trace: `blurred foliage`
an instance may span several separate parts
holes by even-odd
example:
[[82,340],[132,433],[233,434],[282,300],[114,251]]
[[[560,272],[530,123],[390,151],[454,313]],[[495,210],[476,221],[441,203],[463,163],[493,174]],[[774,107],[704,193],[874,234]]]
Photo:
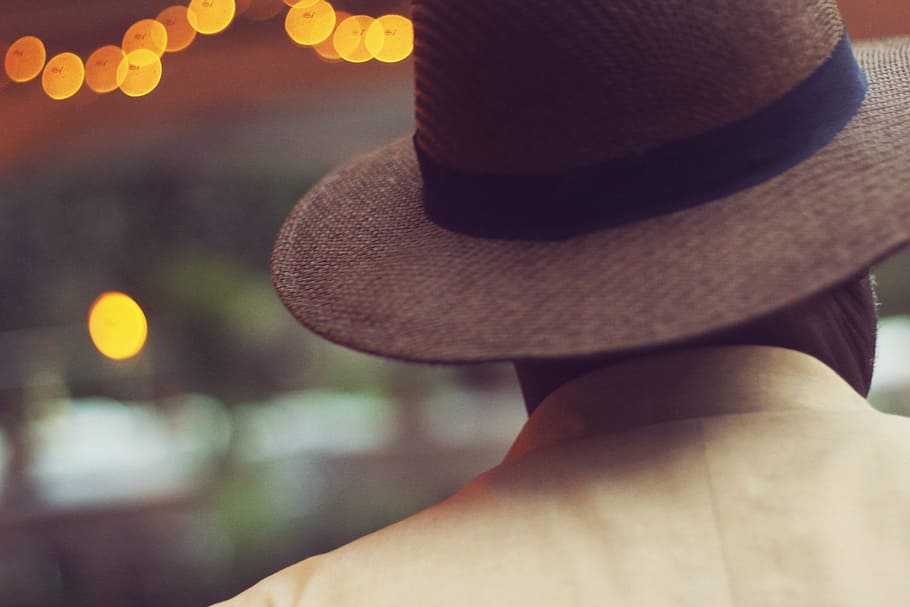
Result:
[[[0,249],[6,293],[13,295],[0,299],[0,331],[82,324],[93,299],[106,290],[121,290],[136,298],[150,319],[150,341],[143,356],[154,371],[154,396],[203,391],[229,404],[300,385],[306,358],[304,333],[283,309],[270,285],[268,267],[272,239],[291,206],[315,178],[305,172],[276,174],[253,166],[246,172],[230,166],[209,165],[201,175],[199,164],[161,161],[151,166],[136,161],[131,167],[110,159],[97,159],[95,166],[31,175],[0,193]],[[70,374],[72,392],[97,393],[102,385],[82,382],[89,373]],[[87,364],[83,357],[63,356],[66,367]],[[96,358],[96,367],[106,364],[97,353],[85,349],[84,356]],[[64,343],[63,350],[81,349]]]

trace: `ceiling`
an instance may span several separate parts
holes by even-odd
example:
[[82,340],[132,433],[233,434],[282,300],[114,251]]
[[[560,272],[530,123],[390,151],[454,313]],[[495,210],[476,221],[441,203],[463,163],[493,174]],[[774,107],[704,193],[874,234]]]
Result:
[[[61,102],[48,99],[37,82],[0,85],[0,175],[32,165],[47,150],[101,148],[127,135],[139,139],[170,129],[174,130],[189,122],[226,120],[250,112],[261,112],[311,102],[322,93],[360,86],[410,88],[411,61],[388,65],[373,61],[363,64],[325,63],[310,50],[295,46],[285,34],[281,16],[264,21],[239,18],[223,33],[212,36],[199,36],[189,49],[163,58],[164,72],[159,87],[147,97],[132,99],[118,93],[99,96],[84,88],[75,97]],[[84,58],[101,45],[119,43],[125,30],[135,21],[157,15],[162,9],[183,0],[1,0],[0,5],[0,48],[23,35],[36,35],[44,41],[49,56],[71,50]],[[335,0],[332,5],[343,11],[376,15],[409,10],[407,0]]]
[[[45,150],[84,146],[127,131],[138,137],[155,129],[172,128],[188,120],[214,119],[239,113],[306,103],[326,91],[362,87],[409,88],[411,77],[411,61],[395,64],[329,64],[319,60],[311,51],[294,46],[284,33],[281,17],[259,22],[239,18],[224,34],[200,37],[187,51],[165,57],[165,73],[157,90],[147,97],[133,100],[116,93],[99,97],[86,90],[63,102],[50,101],[35,83],[0,87],[0,174],[31,163]],[[85,56],[101,45],[119,42],[125,29],[138,19],[147,18],[179,0],[1,0],[0,5],[0,47],[25,34],[37,35],[45,41],[49,55],[68,50]],[[910,3],[905,0],[839,0],[852,38],[910,33]],[[408,0],[335,0],[335,8],[374,15],[409,11]]]

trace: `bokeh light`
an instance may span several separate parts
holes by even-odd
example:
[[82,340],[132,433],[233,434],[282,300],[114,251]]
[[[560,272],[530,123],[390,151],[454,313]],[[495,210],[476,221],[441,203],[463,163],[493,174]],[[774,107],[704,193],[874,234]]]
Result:
[[[335,48],[332,34],[323,41],[317,44],[312,47],[322,60],[332,63],[338,62],[342,60]],[[352,15],[348,12],[336,10],[336,26]]]
[[42,86],[46,94],[54,100],[61,100],[69,98],[76,94],[82,86],[85,78],[85,70],[82,60],[72,52],[65,52],[55,56],[48,61],[42,74]]
[[271,19],[275,17],[287,7],[282,0],[252,0],[247,8],[244,12],[244,17],[256,21],[263,21]]
[[[119,87],[125,94],[136,97],[148,94],[159,84],[162,72],[161,57],[164,52],[177,52],[190,46],[198,33],[213,34],[223,31],[241,13],[254,20],[270,19],[289,7],[285,21],[286,33],[296,44],[313,48],[322,60],[333,62],[343,60],[359,64],[374,59],[389,63],[403,61],[413,53],[413,23],[402,15],[388,14],[376,19],[366,15],[355,15],[335,10],[328,0],[189,0],[188,5],[173,5],[161,11],[155,19],[144,19],[133,24],[124,35],[121,47],[110,45],[97,49],[86,62],[77,68],[71,53],[64,60],[61,54],[51,70],[45,70],[46,50],[42,41],[34,36],[24,36],[9,46],[4,55],[4,72],[0,74],[0,89],[12,82],[26,82],[45,72],[42,78],[44,89],[51,98],[62,99],[71,96],[81,88],[78,76],[81,67],[81,82],[96,93],[107,93]],[[159,57],[155,62],[146,54],[137,51],[148,51]]]
[[332,6],[327,1],[319,1],[310,6],[294,6],[288,11],[285,21],[285,29],[292,40],[298,44],[309,46],[315,45],[327,39],[331,36],[336,24],[336,15]]
[[120,46],[113,45],[106,45],[94,51],[89,57],[85,65],[85,80],[89,88],[96,93],[108,93],[118,88],[118,67],[126,55]]
[[95,346],[103,355],[115,360],[123,360],[134,356],[140,352],[145,344],[148,331],[147,320],[140,306],[126,294],[118,292],[107,292],[98,297],[92,305],[89,312],[88,325],[90,336]]
[[39,38],[32,36],[25,36],[15,41],[7,50],[5,55],[4,66],[7,76],[14,82],[26,82],[36,78],[41,72],[46,62],[46,52],[44,44]]
[[333,36],[333,43],[336,51],[344,60],[354,63],[360,63],[368,61],[373,58],[365,43],[365,33],[374,20],[370,17],[365,15],[354,15],[347,18],[338,25]]
[[[5,69],[0,71],[0,91],[10,83],[10,80],[6,73]],[[5,41],[0,42],[0,49],[5,57],[8,46]]]
[[235,17],[242,15],[248,10],[252,3],[252,0],[235,0]]
[[401,61],[409,56],[413,50],[413,25],[409,19],[400,15],[390,14],[378,18],[368,28],[365,37],[365,45],[374,58],[380,61],[389,63]]
[[161,23],[152,19],[144,19],[133,24],[125,33],[122,42],[122,47],[125,53],[129,54],[130,52],[141,49],[147,49],[155,53],[160,57],[165,51],[167,47],[168,37],[166,27]]
[[176,52],[186,49],[195,39],[197,33],[188,20],[188,7],[181,5],[176,5],[167,8],[160,12],[155,19],[165,27],[167,34],[167,41],[166,52]]
[[226,29],[234,18],[236,10],[235,0],[191,0],[188,8],[187,17],[192,27],[199,33],[209,35],[218,33]]
[[137,97],[149,94],[158,86],[162,73],[162,67],[160,59],[157,54],[147,49],[139,49],[126,55],[118,66],[117,75],[120,90],[125,94],[131,97]]

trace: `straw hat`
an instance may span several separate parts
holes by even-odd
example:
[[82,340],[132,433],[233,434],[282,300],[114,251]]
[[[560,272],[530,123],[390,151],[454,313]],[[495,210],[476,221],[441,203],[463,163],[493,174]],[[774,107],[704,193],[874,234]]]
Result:
[[330,173],[297,204],[279,232],[272,260],[273,279],[280,297],[300,322],[327,339],[358,350],[413,361],[460,362],[591,355],[661,346],[749,321],[805,299],[869,268],[910,240],[910,37],[850,44],[834,0],[537,0],[484,0],[472,3],[414,0],[417,134],[390,143]]

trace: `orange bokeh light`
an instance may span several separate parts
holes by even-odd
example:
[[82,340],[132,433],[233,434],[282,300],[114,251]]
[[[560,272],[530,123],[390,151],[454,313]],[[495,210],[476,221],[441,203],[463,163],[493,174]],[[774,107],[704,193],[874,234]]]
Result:
[[162,67],[160,59],[157,54],[147,49],[139,49],[126,55],[118,66],[116,77],[121,91],[131,97],[137,97],[149,94],[158,86],[162,73]]
[[41,73],[46,61],[46,52],[44,44],[39,38],[32,36],[25,36],[15,41],[7,50],[4,61],[5,72],[11,81],[20,83],[29,81],[35,78]]
[[235,16],[236,8],[235,0],[191,0],[188,7],[187,18],[193,28],[199,33],[209,35],[218,33],[226,29],[230,24]]
[[177,52],[183,50],[189,46],[195,39],[197,32],[190,23],[188,17],[188,7],[180,5],[175,5],[161,11],[155,19],[165,27],[167,34],[167,41],[166,52]]
[[413,52],[413,25],[409,19],[400,15],[390,14],[377,18],[369,27],[365,36],[365,44],[370,53],[379,61],[389,63],[401,61],[408,57]]
[[91,54],[86,62],[85,67],[86,72],[85,77],[86,83],[90,89],[96,93],[108,93],[118,88],[120,83],[117,79],[118,68],[125,55],[121,47],[113,45],[108,45],[98,49]]
[[246,10],[248,10],[251,5],[251,0],[235,0],[235,17],[244,14]]
[[[333,35],[331,35],[323,41],[317,44],[312,47],[322,60],[332,63],[341,61],[341,57],[335,49],[334,44]],[[344,11],[336,11],[336,26],[352,15]]]
[[328,2],[321,0],[310,6],[294,6],[288,11],[285,21],[285,29],[292,40],[298,44],[309,46],[315,45],[327,39],[331,36],[336,23],[336,15],[334,10]]
[[244,13],[244,17],[256,21],[264,21],[275,17],[284,10],[286,6],[282,0],[252,0],[249,6]]
[[168,41],[167,30],[163,24],[153,19],[144,19],[133,24],[125,33],[122,42],[122,47],[125,53],[129,54],[130,52],[141,49],[147,49],[155,53],[160,57],[165,51]]
[[355,15],[347,18],[338,25],[333,36],[333,45],[340,57],[349,62],[356,63],[366,62],[373,58],[365,43],[366,32],[374,20],[370,17],[365,15]]
[[42,75],[42,87],[46,94],[54,100],[61,100],[69,98],[76,94],[82,86],[85,78],[85,70],[82,60],[72,52],[64,52],[53,57],[47,62]]
[[118,292],[107,292],[98,297],[90,308],[88,319],[89,334],[96,348],[106,357],[116,360],[131,358],[140,352],[144,346],[148,335],[148,327],[146,317],[139,305],[126,294]]
[[[5,70],[0,70],[0,91],[10,83],[10,80]],[[2,49],[4,57],[8,47],[5,42],[0,44],[0,49]]]

